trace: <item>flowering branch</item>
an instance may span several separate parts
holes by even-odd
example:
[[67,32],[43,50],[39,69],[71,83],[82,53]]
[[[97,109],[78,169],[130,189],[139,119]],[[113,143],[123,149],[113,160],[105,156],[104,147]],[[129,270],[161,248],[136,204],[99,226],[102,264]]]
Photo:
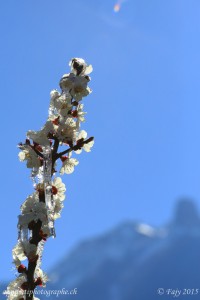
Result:
[[[88,83],[91,79],[88,75],[92,70],[92,65],[88,66],[83,59],[75,58],[70,61],[71,72],[68,74],[64,74],[60,81],[61,93],[56,90],[52,90],[48,118],[44,126],[38,131],[28,131],[26,141],[18,145],[20,149],[19,158],[20,161],[26,161],[27,168],[31,168],[31,176],[35,190],[25,201],[21,206],[21,215],[19,215],[18,227],[19,233],[17,245],[13,249],[13,261],[18,272],[19,276],[9,284],[5,293],[9,300],[40,300],[34,296],[34,291],[37,286],[45,286],[48,279],[46,274],[41,270],[42,255],[45,242],[51,236],[55,237],[55,230],[54,223],[56,219],[60,217],[66,190],[65,185],[60,177],[56,177],[56,169],[60,161],[60,175],[73,173],[75,166],[79,163],[77,159],[72,157],[72,153],[79,154],[84,150],[89,153],[94,143],[94,137],[87,138],[87,134],[85,130],[80,130],[81,123],[85,121],[83,106],[81,99],[91,93]],[[59,153],[59,146],[69,147]],[[27,259],[28,260],[27,267],[21,262]]]

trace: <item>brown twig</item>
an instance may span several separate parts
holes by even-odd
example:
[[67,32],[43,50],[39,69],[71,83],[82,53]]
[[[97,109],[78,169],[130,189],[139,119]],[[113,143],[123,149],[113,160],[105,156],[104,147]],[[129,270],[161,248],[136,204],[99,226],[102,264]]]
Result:
[[71,152],[72,151],[76,151],[83,147],[83,145],[88,143],[94,140],[94,137],[91,137],[86,140],[80,143],[79,143],[76,145],[68,149],[56,154],[56,160],[66,154]]
[[43,156],[34,146],[30,145],[29,145],[35,152],[36,154],[42,158],[43,158]]

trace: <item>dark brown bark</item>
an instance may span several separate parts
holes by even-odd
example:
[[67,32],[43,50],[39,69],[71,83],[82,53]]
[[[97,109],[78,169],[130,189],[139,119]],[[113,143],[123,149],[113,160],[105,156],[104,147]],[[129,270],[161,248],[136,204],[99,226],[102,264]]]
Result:
[[[38,257],[36,255],[35,260],[29,260],[28,267],[27,272],[26,270],[27,278],[27,288],[26,300],[32,300],[33,298],[34,291],[36,287],[35,282],[34,276],[36,265],[37,267],[37,261]],[[32,227],[32,237],[29,242],[37,246],[42,239],[40,234],[41,226],[42,228],[42,223],[39,219]],[[44,192],[43,194],[39,194],[39,201],[41,202],[45,202],[45,197]]]

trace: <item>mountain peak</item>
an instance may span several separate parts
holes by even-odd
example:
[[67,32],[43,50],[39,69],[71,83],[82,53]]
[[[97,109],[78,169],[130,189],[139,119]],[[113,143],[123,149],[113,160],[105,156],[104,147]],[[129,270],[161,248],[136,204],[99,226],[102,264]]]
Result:
[[179,200],[176,206],[175,211],[173,222],[173,225],[180,227],[186,227],[188,228],[193,227],[200,226],[200,220],[198,212],[197,207],[194,202],[192,200],[185,198]]

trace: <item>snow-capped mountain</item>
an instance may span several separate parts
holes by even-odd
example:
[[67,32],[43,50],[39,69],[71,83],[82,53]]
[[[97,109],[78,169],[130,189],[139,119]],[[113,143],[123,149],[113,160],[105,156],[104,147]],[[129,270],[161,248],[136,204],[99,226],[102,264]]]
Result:
[[[77,295],[60,295],[59,298],[65,300],[69,299],[84,300],[152,300],[160,299],[169,300],[179,296],[179,299],[200,299],[200,219],[194,203],[189,200],[182,200],[177,203],[174,215],[171,222],[161,228],[154,228],[148,225],[135,222],[126,222],[111,230],[104,234],[92,239],[84,241],[77,246],[71,253],[60,261],[53,270],[49,272],[51,281],[47,286],[46,290],[72,290],[77,287]],[[39,296],[42,300],[47,299],[53,300],[57,297],[53,295],[47,298]],[[162,295],[158,295],[158,288],[160,293],[165,293]],[[184,291],[190,294],[183,295]],[[181,291],[178,296],[177,289]]]
[[[63,299],[67,299],[75,297],[79,300],[139,300],[160,299],[161,295],[158,295],[157,290],[160,288],[164,289],[164,294],[161,299],[169,299],[174,296],[169,294],[168,289],[182,289],[183,294],[185,289],[199,289],[196,299],[200,299],[200,220],[195,204],[189,200],[182,200],[177,203],[174,215],[171,222],[162,228],[152,228],[150,225],[133,222],[126,222],[101,236],[83,242],[72,251],[70,255],[63,259],[55,268],[51,273],[52,282],[48,287],[52,289],[69,289],[77,288],[78,294],[75,296],[59,296]],[[194,295],[186,295],[187,299],[194,299]],[[185,295],[179,295],[179,299],[184,299]]]

